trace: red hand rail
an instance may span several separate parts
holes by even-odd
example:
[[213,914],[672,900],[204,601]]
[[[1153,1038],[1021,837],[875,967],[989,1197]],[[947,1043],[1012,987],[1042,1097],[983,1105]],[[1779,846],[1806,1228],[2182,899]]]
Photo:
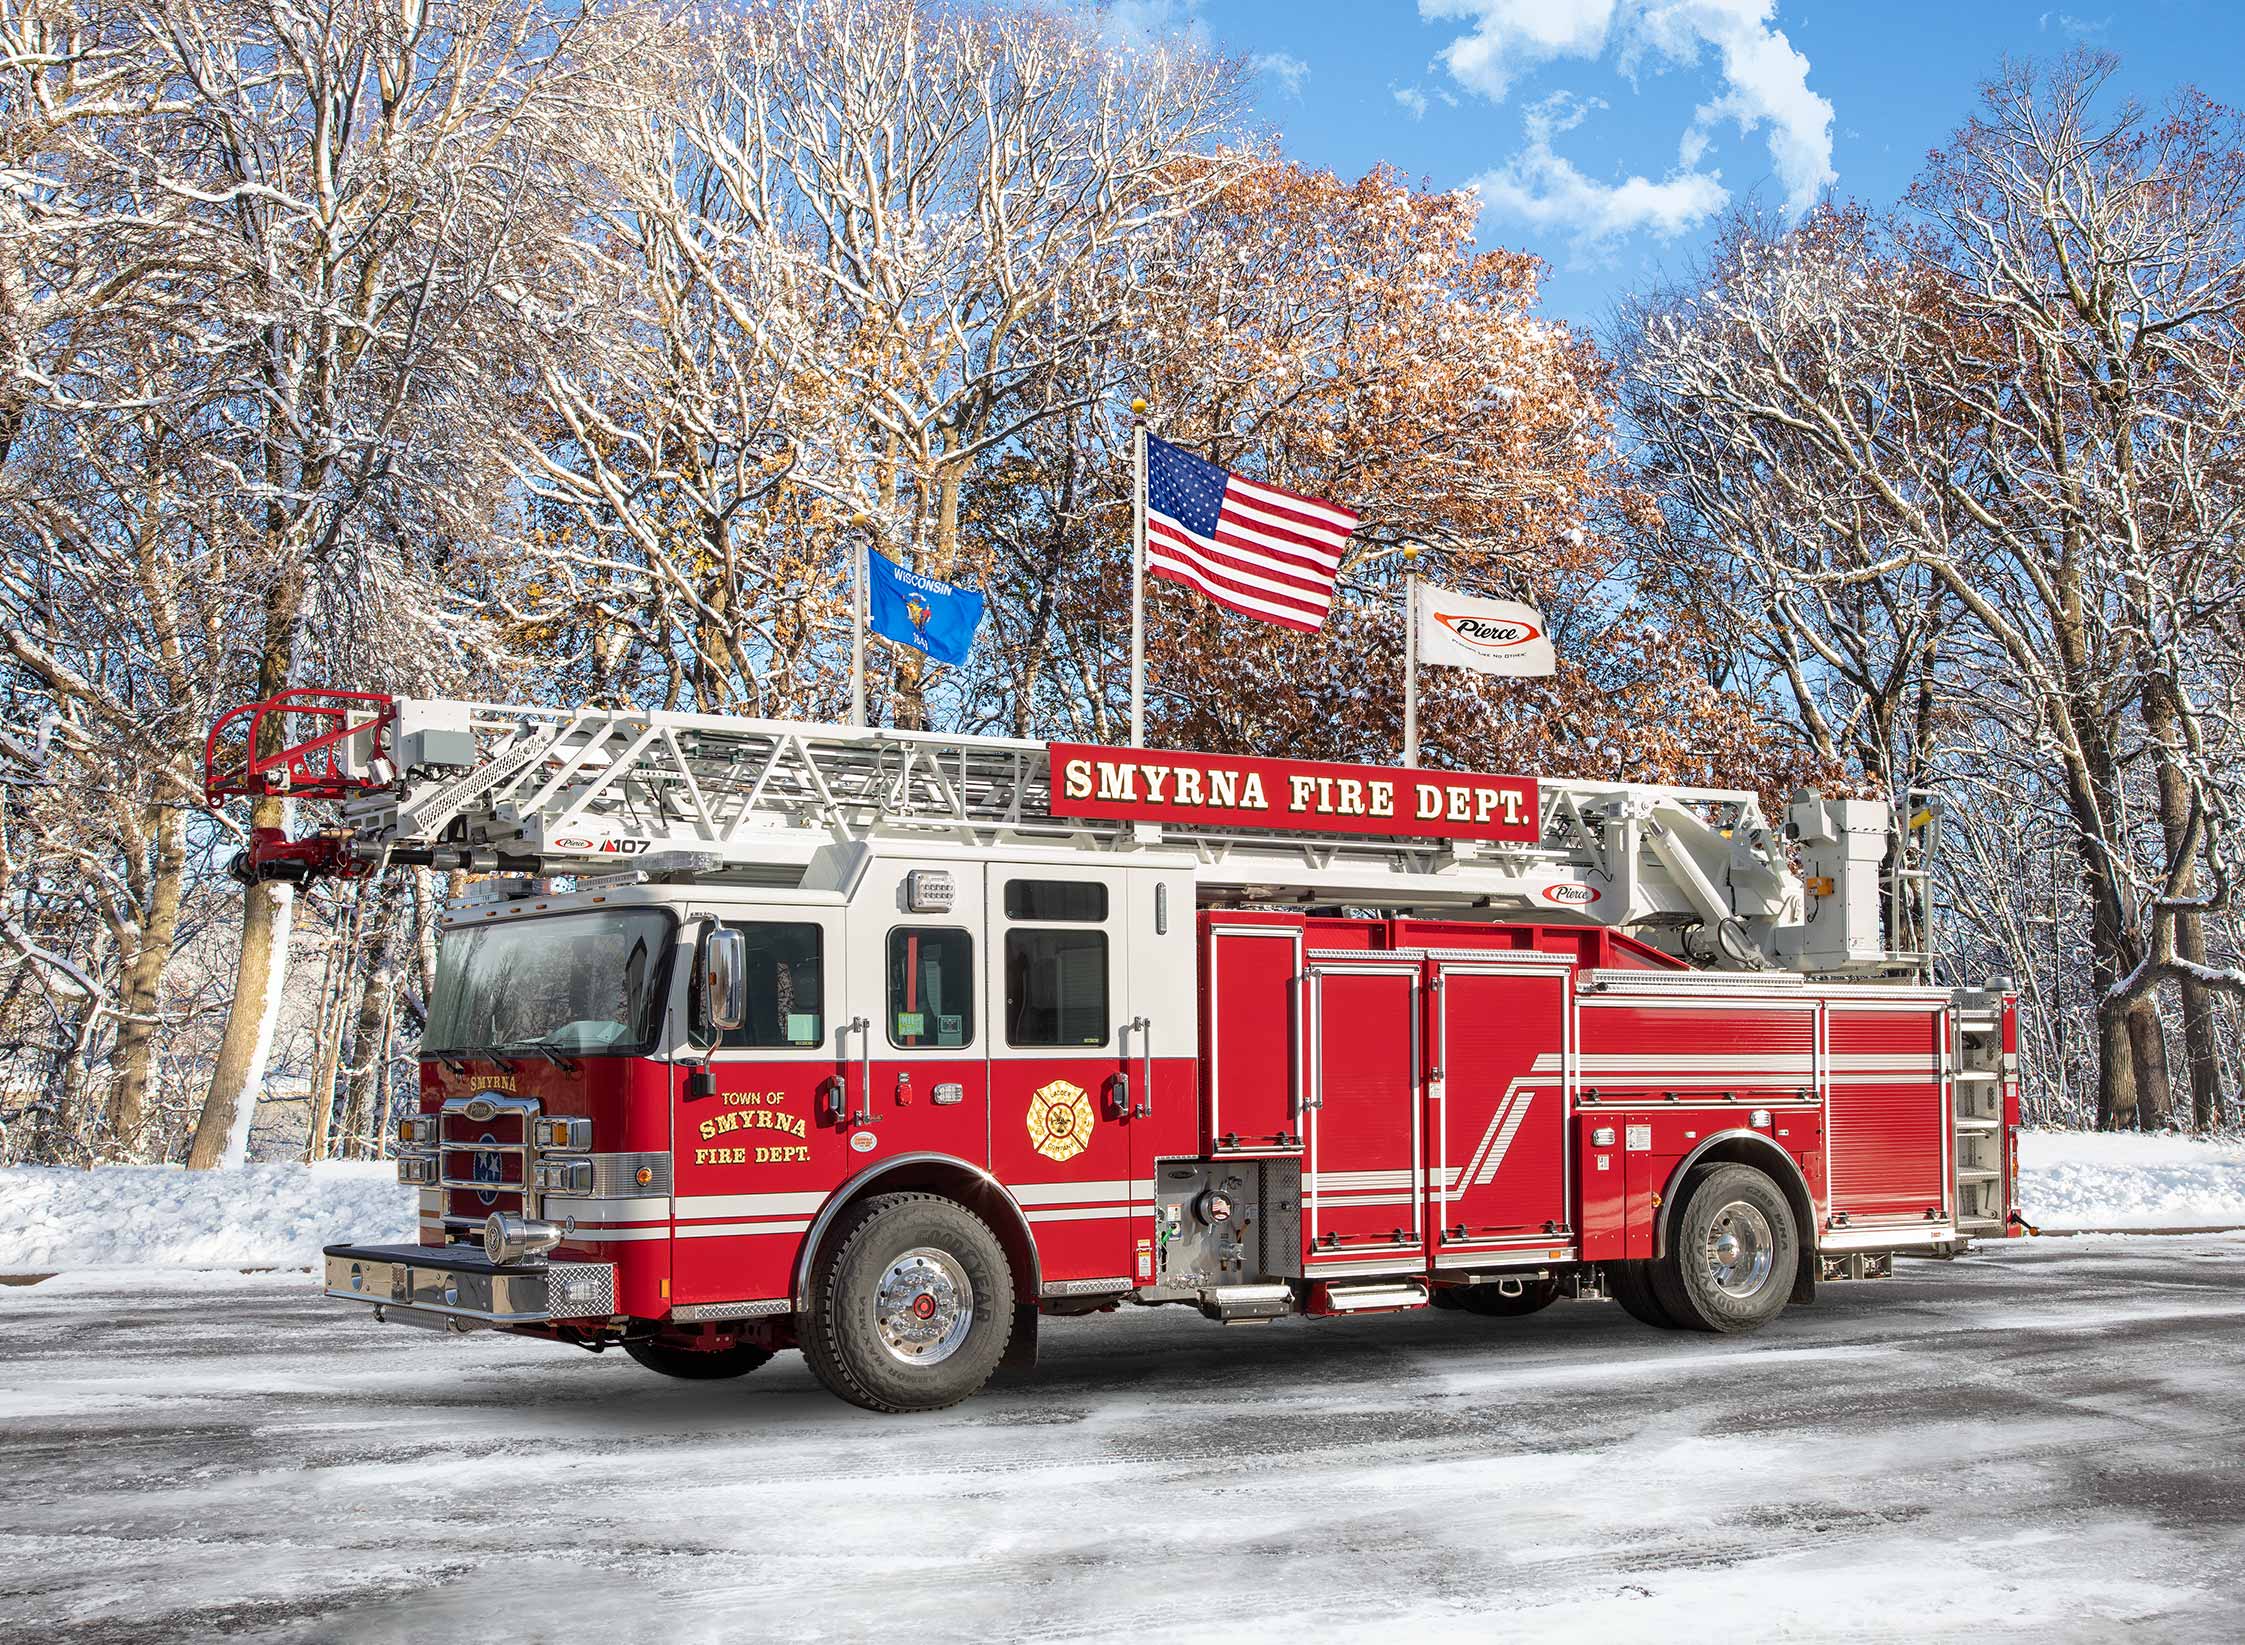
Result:
[[[227,711],[214,724],[205,743],[205,801],[215,808],[229,798],[274,796],[334,800],[382,789],[396,782],[397,773],[387,751],[387,730],[395,715],[393,699],[385,694],[300,686]],[[343,766],[348,741],[372,730],[372,755],[365,769],[353,773]],[[326,727],[308,738],[289,741],[291,718]],[[269,753],[259,753],[269,726],[279,746]],[[226,734],[242,726],[238,746]],[[221,738],[228,740],[222,764]]]

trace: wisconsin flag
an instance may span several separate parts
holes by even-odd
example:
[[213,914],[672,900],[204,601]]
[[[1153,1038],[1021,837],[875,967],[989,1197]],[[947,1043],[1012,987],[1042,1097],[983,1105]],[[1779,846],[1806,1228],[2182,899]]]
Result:
[[882,554],[866,554],[869,627],[875,633],[898,644],[917,649],[936,661],[957,665],[966,663],[983,610],[983,595],[900,568]]
[[1555,670],[1555,657],[1543,615],[1533,607],[1516,602],[1463,596],[1422,581],[1415,588],[1419,656],[1424,663],[1468,668],[1489,674],[1523,677],[1552,675]]

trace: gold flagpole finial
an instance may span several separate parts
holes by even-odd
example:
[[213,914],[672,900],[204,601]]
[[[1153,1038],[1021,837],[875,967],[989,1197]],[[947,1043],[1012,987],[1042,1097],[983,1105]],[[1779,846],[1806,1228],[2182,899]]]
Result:
[[1143,417],[1148,409],[1148,402],[1142,398],[1134,398],[1130,405],[1134,417]]

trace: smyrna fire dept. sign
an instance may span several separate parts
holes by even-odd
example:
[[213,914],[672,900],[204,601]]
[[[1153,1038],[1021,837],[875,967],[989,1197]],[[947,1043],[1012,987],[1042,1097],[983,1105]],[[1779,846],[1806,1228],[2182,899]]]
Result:
[[1050,745],[1051,783],[1050,814],[1054,817],[1481,840],[1533,844],[1540,838],[1538,791],[1534,778],[1233,756],[1101,747],[1057,742]]

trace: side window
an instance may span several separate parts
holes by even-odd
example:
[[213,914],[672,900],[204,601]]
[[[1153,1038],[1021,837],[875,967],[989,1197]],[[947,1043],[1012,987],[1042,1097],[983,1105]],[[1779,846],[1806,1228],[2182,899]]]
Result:
[[[814,1047],[822,1043],[825,1033],[823,1009],[823,930],[811,923],[726,922],[744,936],[746,1013],[741,1028],[725,1032],[720,1045],[725,1048]],[[700,988],[699,967],[694,968],[692,1008],[695,1024],[706,1025],[706,1011]]]
[[1108,911],[1108,887],[1099,881],[1007,880],[1004,890],[1004,913],[1008,921],[1055,921],[1085,923],[1105,921]]
[[1105,1045],[1109,1034],[1108,955],[1106,933],[1099,931],[1029,928],[1008,929],[1005,938],[1006,1042],[1013,1047],[1080,1047]]
[[891,1044],[899,1048],[964,1047],[973,1040],[973,941],[967,931],[951,928],[909,926],[893,928],[888,937],[887,974],[888,1031]]

